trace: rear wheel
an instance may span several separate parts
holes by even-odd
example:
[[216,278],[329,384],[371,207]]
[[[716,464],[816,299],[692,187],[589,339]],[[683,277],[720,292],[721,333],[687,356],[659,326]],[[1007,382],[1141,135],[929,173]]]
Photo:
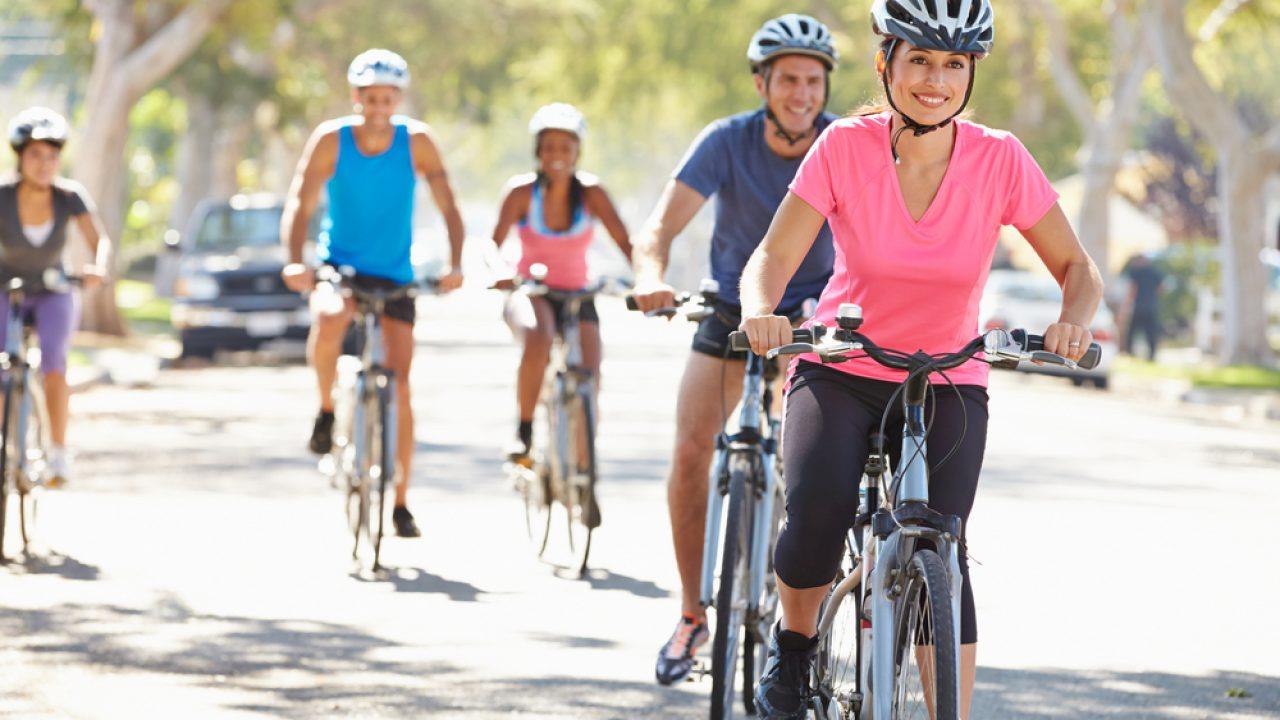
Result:
[[859,668],[859,641],[863,624],[860,612],[861,586],[855,584],[847,594],[838,598],[834,596],[835,589],[854,570],[852,537],[850,533],[846,539],[847,549],[844,561],[832,585],[832,593],[824,602],[823,615],[834,610],[835,615],[830,630],[822,640],[815,669],[819,699],[824,706],[820,717],[833,718],[856,718],[858,710],[857,687]]

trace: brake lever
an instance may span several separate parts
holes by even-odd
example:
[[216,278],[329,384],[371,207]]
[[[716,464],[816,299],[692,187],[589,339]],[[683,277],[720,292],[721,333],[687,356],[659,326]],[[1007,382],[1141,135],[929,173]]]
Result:
[[765,354],[766,359],[773,359],[780,355],[792,355],[808,353],[817,354],[824,363],[836,359],[844,360],[838,356],[846,353],[862,349],[862,344],[856,343],[841,342],[829,344],[793,343],[771,349]]
[[1037,362],[1058,365],[1074,370],[1078,368],[1077,363],[1069,359],[1047,351],[1034,351],[1027,354],[1026,358],[1033,362]]
[[645,312],[644,315],[647,318],[653,318],[657,317],[668,318],[674,317],[677,313],[677,309],[672,307],[660,308]]

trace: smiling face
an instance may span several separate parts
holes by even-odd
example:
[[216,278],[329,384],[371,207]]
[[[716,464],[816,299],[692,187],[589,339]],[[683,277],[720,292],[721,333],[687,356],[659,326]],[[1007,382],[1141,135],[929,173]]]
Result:
[[537,137],[536,155],[541,173],[552,179],[559,179],[573,174],[578,158],[580,142],[576,135],[568,131],[549,129],[541,132]]
[[757,92],[764,100],[783,129],[793,135],[803,135],[812,128],[826,101],[827,68],[821,61],[813,57],[801,55],[786,55],[771,62],[770,66],[755,76]]
[[31,141],[26,144],[19,156],[19,169],[22,179],[42,187],[51,185],[59,172],[60,164],[60,148],[50,143],[41,141]]
[[364,118],[366,126],[384,127],[390,124],[390,119],[395,113],[400,103],[402,96],[402,92],[399,88],[388,85],[376,85],[362,88],[353,88],[353,100],[358,106],[358,111]]
[[901,41],[889,65],[889,86],[894,102],[902,112],[924,125],[940,123],[951,117],[962,108],[971,77],[973,59],[969,55],[919,48]]

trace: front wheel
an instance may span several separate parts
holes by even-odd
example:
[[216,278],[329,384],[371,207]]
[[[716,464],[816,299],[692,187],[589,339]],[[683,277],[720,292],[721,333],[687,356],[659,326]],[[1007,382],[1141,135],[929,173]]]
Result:
[[565,429],[568,433],[568,450],[564,463],[569,470],[565,493],[570,547],[573,567],[580,575],[586,572],[592,542],[593,530],[600,525],[600,513],[595,491],[597,472],[595,440],[595,421],[594,392],[586,383],[580,386],[576,399],[567,407],[570,420]]
[[741,455],[734,455],[729,462],[729,500],[724,522],[725,529],[718,589],[715,604],[715,632],[712,645],[712,695],[711,720],[721,720],[734,717],[736,672],[746,618],[748,574],[749,567],[751,502],[749,488],[753,478],[751,459]]
[[894,661],[893,719],[928,718],[935,720],[959,720],[958,678],[959,672],[958,650],[956,646],[949,577],[943,561],[934,551],[925,549],[915,552],[905,570],[905,585],[895,605],[897,638]]

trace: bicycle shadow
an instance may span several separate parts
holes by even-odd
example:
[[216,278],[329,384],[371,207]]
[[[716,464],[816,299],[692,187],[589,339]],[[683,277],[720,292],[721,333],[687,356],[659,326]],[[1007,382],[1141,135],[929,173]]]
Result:
[[73,557],[54,551],[48,551],[44,553],[25,553],[20,559],[8,558],[1,564],[12,570],[18,570],[13,574],[42,575],[51,575],[70,580],[87,581],[95,581],[101,578],[101,570],[98,566],[82,562]]
[[566,567],[556,566],[556,576],[584,581],[594,590],[614,590],[624,592],[640,598],[655,599],[664,599],[672,597],[671,593],[650,580],[644,580],[604,569],[588,568],[585,574],[579,576],[576,571]]
[[477,602],[484,596],[494,594],[466,582],[451,580],[417,567],[384,567],[376,572],[357,570],[352,571],[349,576],[362,583],[389,583],[396,593],[415,593],[444,595],[454,602]]

